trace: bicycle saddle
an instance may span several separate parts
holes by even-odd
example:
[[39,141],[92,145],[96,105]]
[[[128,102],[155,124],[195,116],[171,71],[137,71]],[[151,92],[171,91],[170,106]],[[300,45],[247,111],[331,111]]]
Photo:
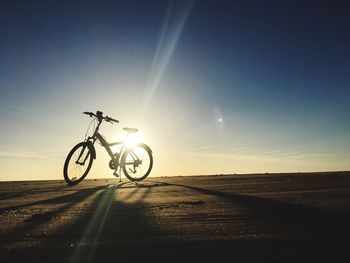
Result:
[[138,129],[134,128],[129,128],[125,127],[122,129],[129,133],[134,133],[138,131]]

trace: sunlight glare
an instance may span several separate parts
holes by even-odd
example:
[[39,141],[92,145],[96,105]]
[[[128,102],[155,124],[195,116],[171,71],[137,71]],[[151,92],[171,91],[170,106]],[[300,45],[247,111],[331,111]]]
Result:
[[127,147],[133,147],[139,143],[143,141],[142,135],[139,133],[130,133],[132,134],[125,135],[125,138],[124,136],[123,141]]
[[146,84],[146,92],[144,104],[143,108],[140,114],[140,119],[142,119],[147,110],[151,103],[153,97],[156,91],[174,52],[176,46],[187,21],[189,14],[193,4],[193,0],[183,3],[176,3],[170,2],[166,15],[165,21],[163,25],[162,31],[153,61],[153,64],[150,73],[149,78]]

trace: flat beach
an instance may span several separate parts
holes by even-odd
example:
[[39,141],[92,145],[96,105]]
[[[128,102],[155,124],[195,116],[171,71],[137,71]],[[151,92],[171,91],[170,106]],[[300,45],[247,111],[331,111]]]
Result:
[[151,177],[139,183],[116,179],[85,180],[79,185],[70,187],[63,181],[36,181],[0,182],[0,218],[1,262],[139,262],[164,261],[169,262],[198,261],[211,262],[215,260],[219,262],[304,262],[329,261],[340,262],[341,257],[346,256],[350,239],[350,172],[327,172],[323,173],[301,173],[161,177]]

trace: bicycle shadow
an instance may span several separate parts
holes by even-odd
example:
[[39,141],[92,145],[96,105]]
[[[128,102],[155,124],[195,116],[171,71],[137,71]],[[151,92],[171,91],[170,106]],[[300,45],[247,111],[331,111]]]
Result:
[[57,187],[51,187],[48,189],[35,189],[25,190],[13,192],[6,192],[0,193],[0,200],[6,200],[14,198],[21,197],[29,195],[46,193],[62,190],[70,187],[66,185],[63,186]]
[[[348,223],[350,219],[350,217],[346,215],[341,215],[314,207],[307,206],[300,204],[278,201],[278,200],[257,196],[239,194],[200,187],[174,183],[169,183],[163,182],[163,185],[174,186],[188,189],[201,194],[212,196],[228,201],[232,205],[234,210],[237,206],[249,209],[249,213],[260,220],[270,220],[273,224],[274,231],[278,232],[282,231],[288,233],[292,236],[299,233],[300,235],[313,237],[321,232],[325,238],[329,238],[331,236],[329,235],[347,237],[350,233],[350,227]],[[155,183],[160,183],[157,181],[151,181]]]
[[[93,257],[95,249],[100,250],[100,245],[109,242],[113,243],[117,240],[122,243],[127,242],[132,242],[137,238],[150,238],[156,231],[148,221],[143,208],[143,201],[155,186],[156,187],[162,184],[131,184],[128,182],[124,182],[117,184],[111,184],[80,190],[63,196],[12,206],[2,208],[1,212],[6,212],[39,205],[60,205],[60,207],[52,211],[41,212],[38,216],[32,217],[16,228],[1,233],[2,250],[6,252],[1,254],[12,262],[26,258],[35,258],[39,260],[44,257],[50,258],[50,261],[61,261],[63,256],[65,262],[70,261],[80,261],[85,262]],[[16,250],[10,251],[5,249],[18,241],[22,239],[31,239],[28,233],[46,224],[50,224],[78,203],[82,203],[90,198],[93,198],[90,207],[86,213],[82,213],[72,222],[65,222],[61,220],[61,226],[58,231],[48,236],[41,236],[37,232],[35,239],[40,241],[39,246],[26,248],[21,249],[21,254],[17,253]],[[124,189],[135,188],[123,198],[128,199],[142,191],[135,203],[127,204],[118,200],[118,191]]]
[[[68,260],[72,262],[96,262],[102,260],[110,260],[116,251],[121,252],[117,254],[118,260],[125,260],[132,261],[137,259],[140,260],[139,253],[124,253],[139,249],[144,250],[144,243],[152,243],[153,237],[165,234],[164,230],[157,227],[156,221],[152,221],[152,214],[146,207],[145,200],[155,187],[166,186],[162,183],[133,183],[127,182],[121,185],[116,185],[104,191],[95,203],[95,212],[89,223],[82,227],[78,232],[81,236],[80,240],[75,240],[73,252]],[[121,197],[118,192],[123,189],[133,189]],[[75,224],[65,230],[71,233],[76,226]],[[85,221],[81,217],[80,222]],[[126,201],[132,199],[131,203]]]
[[[35,206],[52,205],[61,205],[56,209],[44,211],[40,210],[42,212],[33,214],[18,226],[12,229],[8,229],[7,231],[2,231],[1,236],[2,245],[8,246],[16,241],[16,239],[26,236],[28,236],[32,229],[34,229],[41,225],[43,225],[55,219],[78,203],[82,203],[97,192],[106,188],[106,186],[99,186],[94,188],[82,189],[77,191],[66,195],[56,197],[23,204],[5,207],[0,209],[0,213],[4,214],[5,213],[17,212],[19,210],[24,208],[31,209]],[[40,193],[47,193],[45,191]]]
[[[97,191],[105,188],[105,186],[99,186],[92,188],[84,189],[65,195],[47,199],[37,201],[23,204],[4,207],[0,208],[0,213],[6,212],[7,211],[20,209],[37,205],[46,205],[55,204],[66,203],[70,203],[72,204],[74,200],[79,202],[83,200],[90,195]],[[50,192],[53,192],[68,188],[72,188],[69,186],[63,186],[65,187],[56,188],[52,190],[43,191],[35,192],[28,192],[31,194],[37,193],[42,194]]]

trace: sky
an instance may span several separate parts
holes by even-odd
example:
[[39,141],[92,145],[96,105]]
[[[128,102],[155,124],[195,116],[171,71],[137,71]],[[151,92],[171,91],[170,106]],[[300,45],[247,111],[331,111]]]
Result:
[[[100,131],[110,142],[123,137],[122,127],[138,127],[144,141],[154,151],[154,166],[151,175],[157,176],[281,172],[336,171],[350,170],[350,48],[350,4],[344,1],[91,1],[0,1],[0,180],[35,180],[62,179],[63,163],[70,149],[83,139],[91,119],[81,112],[99,110],[121,121],[118,125],[103,124]],[[109,158],[104,149],[96,145],[97,157],[88,178],[113,177],[108,167]]]

